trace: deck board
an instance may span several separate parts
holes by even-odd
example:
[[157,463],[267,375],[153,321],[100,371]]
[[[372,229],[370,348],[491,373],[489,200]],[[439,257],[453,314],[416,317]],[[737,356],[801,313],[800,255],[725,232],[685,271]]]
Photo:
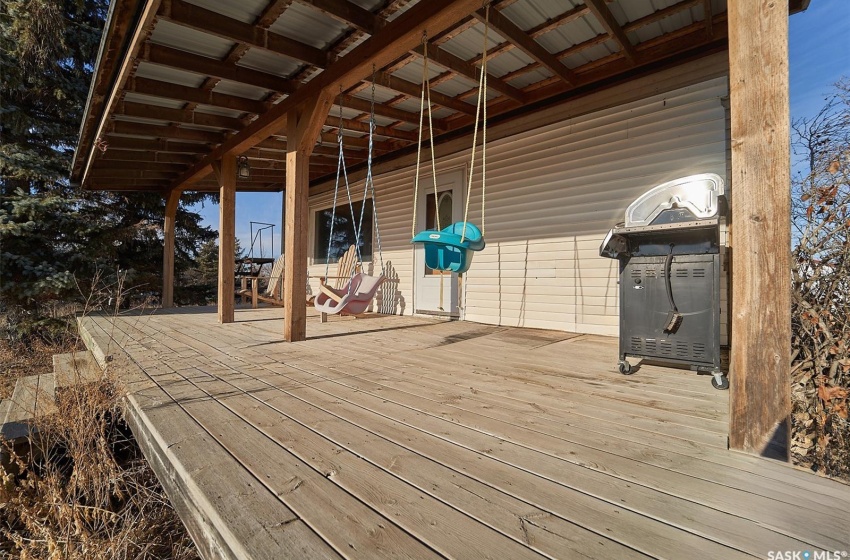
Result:
[[[603,337],[407,317],[335,318],[324,324],[310,318],[307,342],[284,343],[279,309],[238,309],[234,324],[218,325],[214,309],[197,308],[117,317],[90,317],[80,321],[91,350],[104,364],[109,356],[130,390],[135,426],[158,441],[144,452],[158,454],[159,470],[175,481],[165,488],[208,515],[208,526],[189,527],[194,537],[239,541],[239,551],[213,550],[210,556],[253,557],[300,557],[595,558],[766,557],[768,550],[850,549],[850,487],[775,462],[725,450],[728,397],[689,372],[648,365],[629,378],[615,373],[616,340]],[[242,519],[266,507],[278,524]]]

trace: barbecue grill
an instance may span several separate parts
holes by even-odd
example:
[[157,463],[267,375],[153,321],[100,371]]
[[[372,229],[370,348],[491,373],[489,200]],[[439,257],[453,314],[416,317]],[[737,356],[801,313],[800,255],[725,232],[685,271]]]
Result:
[[635,200],[626,210],[625,222],[610,230],[600,248],[600,256],[619,260],[620,328],[619,371],[627,375],[634,372],[628,358],[649,359],[689,366],[693,371],[712,374],[712,385],[718,389],[728,389],[728,380],[721,370],[720,346],[720,220],[725,214],[724,181],[716,174],[701,174],[682,178],[656,186]]

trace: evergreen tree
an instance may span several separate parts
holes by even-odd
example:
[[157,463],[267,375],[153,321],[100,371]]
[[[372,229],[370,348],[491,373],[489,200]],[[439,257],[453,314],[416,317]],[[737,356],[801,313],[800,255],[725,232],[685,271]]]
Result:
[[73,287],[73,267],[68,262],[80,240],[85,238],[91,225],[79,222],[75,215],[78,203],[68,187],[67,174],[91,74],[91,62],[95,57],[107,3],[101,0],[80,3],[51,0],[9,0],[0,8],[0,102],[0,230],[0,295],[5,303],[19,303],[31,308],[38,297],[57,297]]
[[[200,245],[193,267],[186,270],[180,278],[182,283],[175,287],[175,302],[180,303],[202,303],[211,304],[215,302],[217,297],[218,267],[218,259],[219,249],[217,239],[211,239]],[[238,260],[244,256],[244,251],[238,238],[235,241],[234,258]]]
[[[158,292],[161,285],[164,200],[159,194],[86,192],[71,187],[68,177],[73,151],[84,110],[108,0],[6,0],[0,7],[0,235],[0,309],[22,308],[31,313],[50,300],[66,301],[90,292],[97,274],[114,274],[119,269],[125,272],[127,285],[146,292]],[[199,214],[185,210],[209,195],[184,194],[177,216],[175,268],[178,273],[192,267],[200,245],[216,235],[201,225]]]

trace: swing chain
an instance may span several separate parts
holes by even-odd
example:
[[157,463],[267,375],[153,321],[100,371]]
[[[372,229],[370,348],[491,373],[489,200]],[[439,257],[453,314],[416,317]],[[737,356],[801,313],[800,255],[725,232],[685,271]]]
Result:
[[[344,131],[343,108],[340,101],[339,108],[340,121],[337,135],[338,143],[338,164],[336,176],[332,212],[328,243],[328,248],[326,256],[326,264],[325,277],[328,278],[336,216],[336,212],[340,182],[340,178],[342,175],[345,184],[347,197],[349,202],[350,211],[353,222],[354,214],[353,201],[351,195],[348,175],[344,152]],[[355,244],[358,261],[362,264],[362,260],[360,256],[360,224],[354,223]],[[353,275],[356,268],[349,272]],[[340,87],[340,96],[343,90]]]
[[[343,127],[342,104],[340,99],[339,106],[339,110],[340,120],[337,137],[339,150],[338,155],[338,164],[336,174],[332,212],[328,242],[328,247],[326,255],[326,261],[325,278],[328,278],[329,274],[330,257],[331,253],[334,227],[336,219],[335,215],[336,211],[339,189],[340,178],[341,174],[345,169],[345,165],[343,145],[343,136],[342,131]],[[340,97],[342,93],[342,89],[340,85]],[[347,173],[346,175],[346,184],[347,182]]]
[[372,73],[372,79],[370,105],[370,125],[367,170],[367,184],[371,191],[371,196],[373,208],[373,217],[374,227],[381,268],[381,272],[384,273],[384,266],[380,233],[378,218],[377,204],[372,167],[373,151],[373,137],[376,126],[375,111],[375,89],[376,67],[373,62]]

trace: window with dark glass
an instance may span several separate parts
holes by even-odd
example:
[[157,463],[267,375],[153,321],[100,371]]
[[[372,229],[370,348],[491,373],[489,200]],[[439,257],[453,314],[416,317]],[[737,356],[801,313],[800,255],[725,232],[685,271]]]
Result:
[[[333,232],[333,239],[330,239],[330,253],[328,253],[328,246],[331,233],[331,223],[334,213],[332,208],[320,210],[316,213],[315,232],[314,262],[321,264],[338,262],[339,258],[355,243],[355,225],[360,222],[362,202],[354,202],[354,218],[352,218],[350,205],[346,201],[337,206],[334,219]],[[363,260],[370,260],[372,256],[373,216],[371,201],[367,200],[363,215],[362,230],[360,234],[360,252]]]

